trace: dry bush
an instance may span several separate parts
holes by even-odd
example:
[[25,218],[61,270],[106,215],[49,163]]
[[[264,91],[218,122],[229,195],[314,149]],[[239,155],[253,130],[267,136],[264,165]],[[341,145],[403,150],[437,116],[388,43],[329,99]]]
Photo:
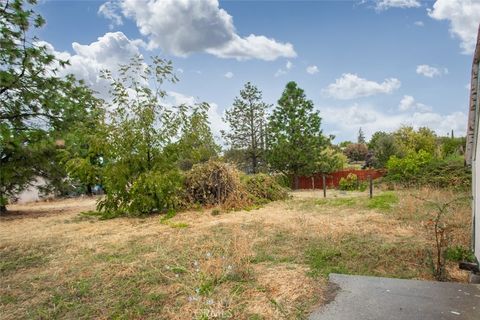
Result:
[[194,165],[192,169],[187,173],[185,182],[188,200],[192,203],[208,206],[220,205],[228,209],[241,208],[249,205],[247,194],[240,181],[240,176],[239,172],[233,165],[212,160],[205,163]]

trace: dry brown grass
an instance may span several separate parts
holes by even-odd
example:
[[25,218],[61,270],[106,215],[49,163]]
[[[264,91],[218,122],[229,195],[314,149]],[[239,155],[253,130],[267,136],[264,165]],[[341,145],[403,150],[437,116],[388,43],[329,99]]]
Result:
[[[371,209],[364,193],[329,193],[330,200],[323,201],[321,192],[297,192],[291,200],[271,203],[259,209],[250,211],[224,212],[212,217],[209,210],[183,212],[163,224],[160,216],[104,220],[83,216],[78,213],[94,209],[95,199],[75,199],[9,207],[15,214],[0,219],[0,277],[0,313],[4,319],[47,318],[89,319],[93,318],[176,319],[293,319],[304,318],[314,305],[323,302],[326,286],[326,276],[329,271],[425,279],[432,278],[425,253],[431,246],[431,237],[424,223],[429,211],[417,196],[445,199],[457,196],[444,191],[426,190],[414,191],[406,190],[397,192],[400,201],[390,210]],[[469,246],[469,206],[459,202],[449,219],[452,226],[452,243]],[[464,281],[466,274],[454,268],[454,263],[449,263],[450,276],[455,280]]]

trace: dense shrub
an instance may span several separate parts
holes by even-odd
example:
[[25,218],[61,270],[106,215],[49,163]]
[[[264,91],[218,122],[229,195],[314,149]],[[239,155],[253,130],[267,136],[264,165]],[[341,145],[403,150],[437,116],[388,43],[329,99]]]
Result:
[[[117,179],[106,179],[106,186],[109,191],[105,197],[98,203],[98,209],[103,212],[105,216],[112,217],[123,215],[137,216],[157,212],[163,212],[172,209],[176,209],[182,205],[183,185],[183,179],[181,175],[177,170],[173,170],[165,172],[151,170],[140,174],[132,183],[124,182],[121,175],[117,175]],[[123,182],[124,188],[114,188]]]
[[347,177],[342,177],[339,182],[339,188],[340,190],[351,191],[357,190],[364,191],[366,188],[366,183],[364,182],[359,181],[357,174],[349,173]]
[[452,188],[460,190],[466,190],[470,188],[471,184],[471,171],[464,165],[464,161],[462,157],[451,157],[444,159],[434,159],[419,172],[417,182],[420,185],[428,185],[439,188]]
[[282,200],[288,198],[288,193],[287,189],[283,187],[272,177],[266,174],[259,174],[244,176],[242,180],[246,190],[252,198],[253,202],[258,203],[264,203],[270,201]]
[[429,186],[437,188],[451,188],[461,190],[466,190],[470,188],[471,182],[471,172],[464,164],[463,158],[459,157],[450,157],[443,159],[434,158],[426,152],[421,151],[416,154],[409,154],[406,158],[400,159],[393,157],[388,161],[388,174],[383,181],[398,183],[405,186]]
[[194,165],[190,171],[186,173],[185,185],[188,200],[192,203],[204,205],[223,205],[230,208],[240,208],[246,205],[248,201],[246,192],[240,180],[239,171],[233,165],[217,161],[210,160],[209,162]]
[[431,154],[423,150],[418,151],[420,152],[411,152],[401,159],[396,156],[392,156],[387,162],[388,176],[388,180],[402,183],[407,185],[414,182],[418,179],[418,175],[423,168],[430,164],[433,159]]

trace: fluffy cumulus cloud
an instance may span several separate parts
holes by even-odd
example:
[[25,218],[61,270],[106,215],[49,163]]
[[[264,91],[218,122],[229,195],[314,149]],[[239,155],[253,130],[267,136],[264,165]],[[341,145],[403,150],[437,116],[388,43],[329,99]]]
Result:
[[118,9],[118,2],[111,1],[107,1],[100,6],[97,13],[103,16],[107,19],[111,21],[110,22],[109,28],[112,29],[117,26],[119,26],[123,24],[123,20],[121,15],[119,14]]
[[288,73],[288,71],[292,69],[293,67],[293,63],[291,61],[287,61],[285,65],[285,68],[280,68],[276,71],[274,75],[275,77],[279,77]]
[[324,95],[332,98],[344,100],[352,99],[380,94],[386,94],[391,93],[396,90],[401,86],[401,82],[395,78],[389,78],[380,83],[362,78],[355,74],[348,73],[344,74],[333,83],[323,90]]
[[448,74],[448,69],[446,68],[441,69],[436,67],[431,66],[426,64],[422,64],[417,66],[416,71],[417,74],[420,74],[426,77],[432,78],[436,76],[439,76],[443,74]]
[[179,56],[186,56],[195,52],[206,52],[222,58],[235,58],[239,60],[250,59],[275,60],[280,57],[295,57],[296,53],[292,44],[280,42],[262,35],[251,34],[243,37],[238,34],[233,23],[233,18],[225,10],[220,8],[218,0],[206,0],[202,1],[194,0],[121,0],[119,4],[123,15],[134,20],[139,28],[140,33],[149,39],[148,47],[152,49],[159,48],[171,54]]
[[424,26],[424,22],[422,21],[416,21],[415,20],[414,25],[418,27],[423,27]]
[[97,41],[84,45],[74,42],[72,46],[74,54],[56,51],[53,46],[47,43],[47,49],[59,58],[65,60],[69,59],[70,65],[61,70],[61,75],[72,74],[76,76],[76,78],[84,80],[86,84],[99,93],[100,96],[105,97],[109,87],[108,82],[101,78],[100,75],[102,70],[109,70],[115,73],[119,65],[128,63],[133,56],[141,54],[138,47],[138,41],[131,41],[121,32],[116,32],[112,33],[107,33],[103,36],[99,37]]
[[318,67],[315,65],[311,65],[307,67],[306,70],[307,73],[312,75],[318,73],[319,71]]
[[225,78],[230,79],[234,77],[234,76],[233,72],[230,72],[230,71],[224,74],[224,76]]
[[424,112],[431,111],[432,111],[432,107],[426,105],[422,103],[417,102],[414,98],[413,96],[408,95],[404,95],[399,104],[398,109],[401,111],[405,111],[416,110]]
[[464,135],[467,118],[466,114],[462,112],[455,112],[445,115],[429,111],[414,111],[406,113],[388,113],[379,111],[371,105],[363,105],[355,104],[351,106],[342,108],[333,108],[333,107],[322,109],[322,117],[326,126],[333,128],[332,133],[341,133],[341,139],[349,139],[349,137],[355,137],[360,126],[367,136],[371,136],[375,131],[383,131],[390,132],[395,130],[404,125],[412,126],[416,128],[427,126],[440,135],[445,135],[454,130],[455,134],[460,135]]
[[380,11],[385,10],[392,8],[416,8],[421,6],[421,5],[420,1],[416,0],[377,0],[376,3],[375,8]]
[[433,5],[433,7],[428,9],[428,15],[432,18],[438,20],[446,20],[450,22],[450,31],[452,35],[459,38],[461,42],[461,48],[463,49],[463,53],[468,54],[473,53],[475,47],[478,28],[480,21],[480,1],[476,0],[437,0]]

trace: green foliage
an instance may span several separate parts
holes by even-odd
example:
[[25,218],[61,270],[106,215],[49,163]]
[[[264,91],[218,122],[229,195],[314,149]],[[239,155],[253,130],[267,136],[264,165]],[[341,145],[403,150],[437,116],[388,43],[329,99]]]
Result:
[[68,133],[71,129],[84,122],[99,106],[99,101],[93,97],[92,92],[81,82],[76,81],[73,77],[59,78],[55,74],[69,62],[56,59],[39,39],[30,37],[33,32],[32,28],[39,28],[45,23],[44,19],[31,9],[26,9],[37,2],[32,0],[26,5],[21,0],[14,0],[3,3],[0,12],[0,59],[3,63],[0,72],[0,210],[3,211],[8,198],[20,192],[34,182],[40,176],[53,187],[61,187],[66,174],[59,162],[55,141]]
[[283,200],[288,198],[288,192],[285,188],[278,184],[274,177],[261,173],[259,174],[244,176],[242,180],[243,183],[247,192],[252,196],[255,203],[262,203],[270,201]]
[[377,132],[373,135],[368,147],[373,151],[374,155],[374,167],[379,168],[385,168],[387,163],[389,159],[393,156],[401,157],[402,155],[399,144],[397,144],[395,136],[391,134],[387,134],[383,132]]
[[183,183],[183,178],[178,171],[172,170],[166,173],[160,172],[148,172],[144,173],[137,178],[132,185],[129,194],[131,201],[128,207],[128,212],[132,215],[138,215],[178,208],[182,205]]
[[319,172],[325,173],[329,173],[334,172],[340,170],[344,168],[348,161],[347,157],[342,153],[331,147],[328,147],[322,151],[320,156],[320,160],[317,165]]
[[388,211],[393,208],[393,206],[397,204],[399,200],[397,195],[393,192],[385,192],[374,196],[368,201],[367,206],[370,209],[377,209],[383,211]]
[[387,165],[388,171],[385,181],[397,182],[406,186],[410,186],[414,185],[419,186],[423,185],[438,188],[452,188],[458,190],[469,190],[471,183],[471,173],[469,168],[465,167],[463,158],[459,157],[448,157],[444,159],[433,158],[431,155],[421,150],[419,153],[412,153],[401,159],[394,156],[389,160]]
[[431,154],[423,150],[418,151],[420,152],[411,152],[403,158],[399,158],[395,156],[392,156],[387,163],[388,175],[388,179],[392,181],[401,182],[407,184],[414,182],[417,178],[417,176],[423,168],[427,166],[433,159]]
[[407,154],[420,152],[422,150],[427,153],[434,155],[437,149],[436,140],[437,139],[435,133],[431,129],[424,127],[420,128],[416,131],[411,127],[404,126],[399,129],[393,133],[395,137],[397,143],[402,153]]
[[366,143],[365,136],[363,131],[361,127],[360,126],[358,133],[357,142],[358,144],[362,144],[365,145]]
[[466,145],[466,141],[465,137],[461,137],[457,138],[453,137],[443,137],[439,138],[441,146],[441,154],[443,158],[454,156],[459,156],[463,155],[465,146]]
[[[137,215],[179,207],[182,194],[182,178],[175,166],[175,154],[182,154],[186,157],[188,147],[194,147],[196,142],[205,135],[187,130],[187,124],[195,123],[204,129],[207,105],[199,104],[191,117],[186,116],[188,109],[184,104],[174,108],[161,105],[166,93],[160,87],[165,81],[176,82],[171,62],[153,56],[151,65],[147,65],[141,56],[132,57],[131,64],[120,66],[117,77],[110,71],[104,71],[103,77],[113,84],[110,91],[112,104],[108,109],[112,111],[108,114],[109,122],[105,130],[103,150],[105,161],[102,171],[102,181],[107,195],[99,204],[98,209],[103,211],[108,215],[118,215],[122,214]],[[183,134],[176,148],[170,145],[183,127]],[[188,155],[195,160],[202,160],[195,157],[194,150]]]
[[350,173],[346,177],[342,177],[339,182],[339,188],[340,190],[351,191],[357,190],[364,191],[367,187],[365,182],[361,182],[356,174]]
[[454,156],[443,159],[434,159],[426,166],[421,170],[417,177],[417,183],[421,185],[427,185],[438,188],[452,188],[458,190],[469,190],[471,185],[471,169],[465,166],[463,157]]
[[349,160],[354,161],[364,161],[368,152],[368,147],[364,144],[357,143],[353,144],[354,143],[347,145],[344,150],[345,155],[347,156]]
[[204,103],[191,114],[186,119],[186,120],[182,126],[180,139],[178,141],[167,146],[165,153],[169,154],[182,170],[190,170],[194,164],[205,162],[213,158],[217,157],[220,150],[220,147],[215,143],[213,135],[210,128],[207,111],[210,107],[209,105]]
[[296,82],[289,82],[278,102],[278,106],[274,109],[269,121],[268,150],[268,161],[272,169],[288,175],[308,175],[317,170],[316,165],[321,158],[321,153],[327,144],[327,138],[323,136],[321,128],[321,119],[318,111],[314,110],[314,106],[312,101],[307,99],[303,90],[297,86]]
[[475,257],[471,249],[462,246],[456,245],[458,246],[449,247],[445,249],[444,256],[446,260],[448,260],[456,262],[464,261],[471,262],[475,262]]
[[265,144],[266,122],[266,111],[270,106],[262,101],[262,92],[255,86],[248,81],[240,92],[240,96],[235,98],[232,108],[226,111],[224,120],[228,123],[230,130],[227,132],[222,131],[222,135],[233,150],[237,150],[243,153],[243,160],[246,162],[240,167],[246,167],[248,173],[258,173],[261,169],[265,169]]

